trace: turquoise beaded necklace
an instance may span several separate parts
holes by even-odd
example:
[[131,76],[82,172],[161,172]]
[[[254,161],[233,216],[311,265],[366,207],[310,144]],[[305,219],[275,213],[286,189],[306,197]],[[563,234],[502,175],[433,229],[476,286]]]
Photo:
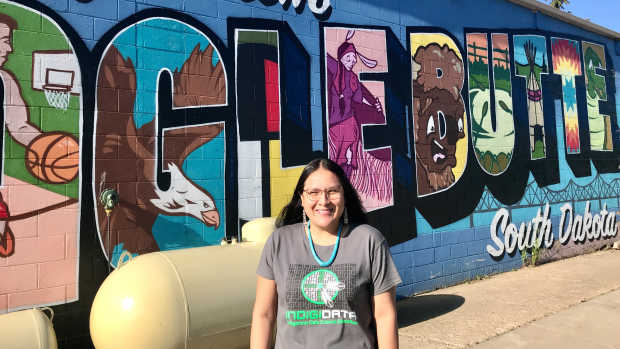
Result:
[[330,258],[327,262],[320,259],[315,250],[315,248],[312,240],[310,227],[310,223],[308,220],[307,227],[307,234],[311,251],[316,262],[322,267],[326,267],[332,264],[337,254],[338,249],[343,225],[342,222],[339,225],[336,243]]

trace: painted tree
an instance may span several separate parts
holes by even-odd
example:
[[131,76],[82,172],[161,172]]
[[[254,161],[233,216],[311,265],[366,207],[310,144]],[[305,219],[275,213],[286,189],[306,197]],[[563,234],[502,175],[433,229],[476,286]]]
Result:
[[550,5],[556,8],[560,9],[564,9],[564,6],[569,4],[571,2],[568,0],[551,0]]

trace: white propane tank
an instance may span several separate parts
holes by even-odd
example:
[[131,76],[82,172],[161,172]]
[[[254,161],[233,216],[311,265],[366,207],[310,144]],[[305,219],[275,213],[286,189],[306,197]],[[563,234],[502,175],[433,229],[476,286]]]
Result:
[[251,313],[256,291],[256,269],[265,241],[274,229],[275,218],[261,218],[244,224],[242,232],[243,242],[214,246],[151,253],[139,256],[115,270],[104,281],[98,291],[92,305],[90,317],[90,329],[92,341],[97,349],[126,348],[138,349],[209,348],[219,349],[248,348],[249,344]]
[[0,339],[1,337],[0,347],[4,348],[19,349],[57,349],[57,341],[52,322],[40,309],[29,309],[0,315]]

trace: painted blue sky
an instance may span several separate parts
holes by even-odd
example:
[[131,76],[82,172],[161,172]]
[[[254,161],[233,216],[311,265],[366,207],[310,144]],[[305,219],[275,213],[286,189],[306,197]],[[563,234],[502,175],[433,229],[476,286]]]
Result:
[[524,48],[524,44],[529,41],[533,43],[534,47],[536,47],[536,55],[535,64],[541,66],[543,65],[543,58],[548,66],[546,54],[546,41],[545,37],[536,35],[514,35],[514,57],[515,61],[519,64],[524,65],[528,64],[528,63]]
[[[588,19],[592,22],[617,32],[620,32],[620,21],[618,21],[618,13],[620,10],[620,2],[617,0],[570,0],[570,4],[565,6],[565,10],[576,16],[584,19]],[[549,5],[550,0],[540,1]]]

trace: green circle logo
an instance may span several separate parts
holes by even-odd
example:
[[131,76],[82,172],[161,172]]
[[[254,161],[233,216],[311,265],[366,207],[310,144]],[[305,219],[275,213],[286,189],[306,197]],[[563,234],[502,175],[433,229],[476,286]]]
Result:
[[319,305],[325,305],[331,308],[334,304],[334,300],[337,296],[339,292],[345,288],[345,284],[340,281],[335,273],[326,269],[320,269],[309,273],[301,280],[301,291],[305,299],[311,303]]

